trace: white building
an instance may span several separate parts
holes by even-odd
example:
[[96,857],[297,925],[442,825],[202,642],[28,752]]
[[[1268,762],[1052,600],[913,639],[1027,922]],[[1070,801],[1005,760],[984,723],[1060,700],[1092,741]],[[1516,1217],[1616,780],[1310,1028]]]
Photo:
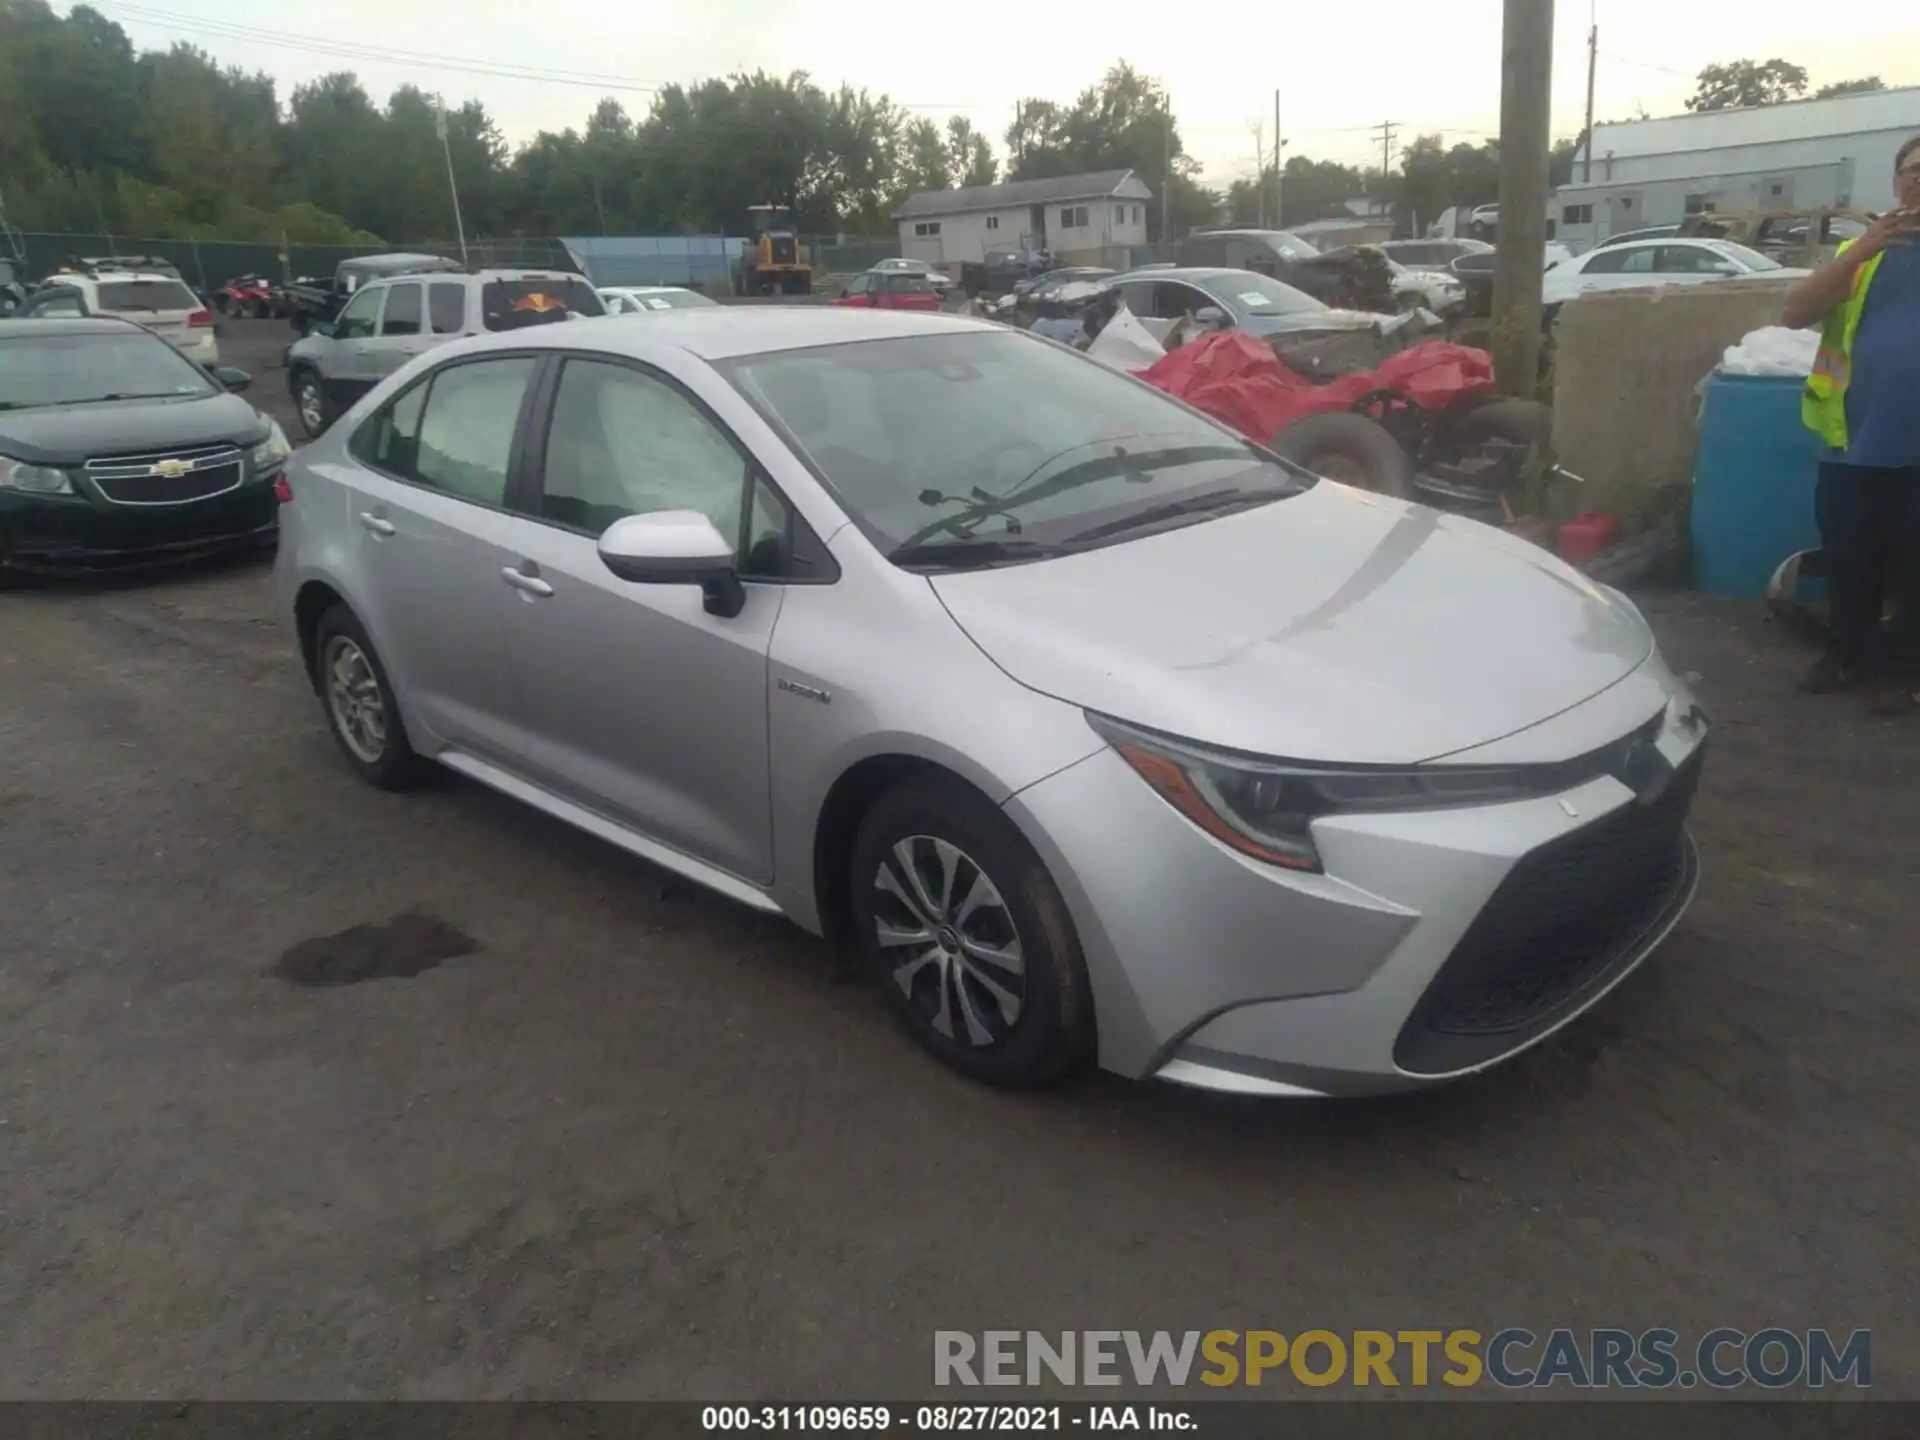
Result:
[[1130,249],[1147,244],[1147,205],[1152,193],[1131,169],[914,194],[896,212],[902,255],[947,267],[982,260],[992,250],[1050,249],[1061,263],[1103,263],[1124,269]]
[[1920,134],[1920,86],[1817,100],[1796,101],[1748,109],[1701,112],[1594,127],[1591,180],[1587,178],[1584,150],[1575,156],[1574,182],[1555,191],[1551,212],[1559,241],[1579,246],[1625,230],[1677,223],[1690,213],[1844,205],[1878,212],[1894,206],[1893,159],[1902,143]]

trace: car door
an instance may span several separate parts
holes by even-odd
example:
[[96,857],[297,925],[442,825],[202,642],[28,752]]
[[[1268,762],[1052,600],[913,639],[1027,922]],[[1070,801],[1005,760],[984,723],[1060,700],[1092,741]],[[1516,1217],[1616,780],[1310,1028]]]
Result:
[[370,390],[378,379],[373,367],[373,346],[386,286],[370,285],[355,295],[335,319],[331,338],[318,358],[318,367],[330,401],[339,410],[344,411]]
[[572,356],[560,362],[529,449],[523,503],[531,515],[513,565],[512,661],[525,719],[518,745],[534,780],[601,814],[745,880],[766,883],[772,874],[767,725],[770,643],[784,592],[779,584],[746,584],[744,609],[732,616],[710,614],[699,586],[632,584],[616,578],[599,558],[596,541],[609,524],[625,515],[666,510],[699,510],[750,557],[756,544],[741,533],[751,484],[758,515],[779,504],[744,450],[688,392],[655,371],[613,358]]
[[374,337],[357,343],[365,347],[367,377],[375,385],[397,371],[426,349],[424,287],[419,281],[397,281],[384,286],[385,298]]
[[863,273],[850,278],[843,288],[841,295],[831,303],[837,306],[868,306],[874,303],[874,296],[870,293],[876,278],[870,273]]
[[403,713],[437,739],[499,762],[509,757],[516,732],[507,639],[515,595],[500,578],[517,557],[513,542],[527,522],[507,509],[508,477],[516,466],[537,355],[491,353],[448,363],[416,381],[362,424],[350,441],[349,500],[354,527],[354,562],[363,592],[353,598],[393,678]]

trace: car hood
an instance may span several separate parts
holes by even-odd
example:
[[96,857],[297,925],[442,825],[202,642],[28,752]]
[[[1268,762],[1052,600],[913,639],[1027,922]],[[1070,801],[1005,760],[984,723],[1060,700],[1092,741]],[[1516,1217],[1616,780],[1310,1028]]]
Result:
[[1652,635],[1631,605],[1532,545],[1482,524],[1325,482],[1290,500],[1089,552],[1018,566],[931,576],[930,583],[957,623],[1010,676],[1033,690],[1140,725],[1215,746],[1280,758],[1361,763],[1411,763],[1433,759],[1531,727],[1595,695],[1636,669],[1653,651]]
[[227,442],[251,444],[265,430],[265,422],[255,409],[238,395],[224,393],[214,396],[92,403],[0,412],[0,452],[14,459],[52,466],[74,466],[96,456]]

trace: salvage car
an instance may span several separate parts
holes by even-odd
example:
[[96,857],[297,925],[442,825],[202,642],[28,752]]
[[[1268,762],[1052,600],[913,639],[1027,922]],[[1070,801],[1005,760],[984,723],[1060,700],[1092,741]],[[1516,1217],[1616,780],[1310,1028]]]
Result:
[[464,339],[410,364],[291,462],[276,599],[344,763],[371,785],[402,790],[437,763],[748,906],[848,942],[908,1032],[942,1061],[983,1082],[1034,1084],[1085,1064],[1244,1094],[1303,1096],[1409,1089],[1492,1067],[1570,1023],[1652,954],[1690,903],[1698,870],[1685,822],[1704,762],[1706,721],[1629,600],[1502,531],[1314,478],[1147,385],[1013,328],[959,317],[759,307]]
[[943,300],[953,285],[952,279],[945,270],[924,260],[894,257],[877,261],[870,269],[869,273],[917,275],[927,280]]
[[1803,268],[1786,268],[1763,254],[1728,241],[1675,237],[1631,241],[1595,249],[1554,266],[1543,278],[1543,303],[1551,308],[1581,295],[1604,291],[1754,278],[1791,279],[1811,273]]
[[607,314],[648,314],[674,309],[717,307],[718,302],[701,292],[684,287],[670,286],[598,286],[596,291],[605,303]]
[[323,433],[341,411],[416,356],[458,337],[607,314],[605,301],[583,278],[567,271],[483,269],[467,273],[402,274],[365,283],[334,321],[314,321],[308,333],[288,349],[285,362],[288,386],[303,430],[309,439]]
[[205,367],[220,360],[213,312],[179,278],[154,271],[85,270],[59,272],[51,276],[14,311],[15,319],[109,317],[135,322],[171,344],[189,359]]
[[1373,329],[1381,318],[1378,314],[1334,309],[1308,294],[1265,275],[1245,270],[1199,267],[1154,267],[1116,275],[1106,285],[1117,290],[1135,316],[1171,320],[1190,317],[1204,326],[1239,328],[1261,337],[1295,331],[1359,331]]
[[295,332],[305,335],[317,322],[334,320],[362,286],[378,278],[407,274],[456,273],[466,269],[460,262],[443,256],[405,252],[357,257],[339,263],[332,278],[295,280],[284,287],[284,304]]
[[205,370],[139,325],[116,319],[28,319],[0,325],[0,584],[27,574],[73,574],[126,569],[224,550],[272,545],[277,533],[276,483],[291,449],[279,426],[236,394],[250,383],[247,373],[224,367]]
[[928,279],[918,274],[873,270],[852,277],[830,304],[839,307],[875,308],[901,310],[937,310],[941,308],[941,295]]

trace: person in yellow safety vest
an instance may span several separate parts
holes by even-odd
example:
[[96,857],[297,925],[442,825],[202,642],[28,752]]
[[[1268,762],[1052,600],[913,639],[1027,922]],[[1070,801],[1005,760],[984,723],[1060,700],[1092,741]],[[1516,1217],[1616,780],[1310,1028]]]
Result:
[[[1782,322],[1792,328],[1823,326],[1822,343],[1802,401],[1804,421],[1828,446],[1817,481],[1816,512],[1828,566],[1831,619],[1827,652],[1802,681],[1802,689],[1819,694],[1867,686],[1875,714],[1898,714],[1915,708],[1920,680],[1920,242],[1920,136],[1903,144],[1894,163],[1899,209],[1881,217],[1788,294]],[[1883,637],[1880,622],[1889,598],[1897,609],[1894,624]]]

